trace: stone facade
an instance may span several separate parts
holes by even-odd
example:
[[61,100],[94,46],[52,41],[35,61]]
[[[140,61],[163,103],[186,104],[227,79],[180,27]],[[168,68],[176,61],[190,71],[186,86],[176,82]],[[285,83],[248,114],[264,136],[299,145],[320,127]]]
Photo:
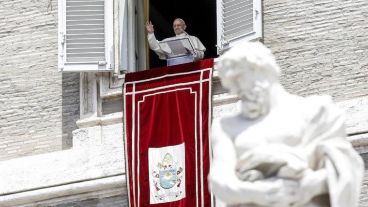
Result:
[[[121,89],[115,86],[110,90],[109,74],[98,74],[84,83],[79,73],[58,73],[57,68],[57,0],[38,0],[32,1],[10,0],[0,2],[0,58],[1,62],[0,91],[0,205],[9,207],[18,206],[30,207],[41,206],[64,207],[68,206],[104,207],[127,206],[127,198],[122,140],[122,112],[115,112],[121,110]],[[368,157],[368,74],[368,48],[367,25],[368,2],[364,0],[285,1],[281,0],[263,1],[264,43],[273,51],[282,69],[282,84],[292,93],[304,96],[316,94],[330,94],[347,113],[347,130],[350,140],[367,163]],[[214,118],[235,111],[237,98],[224,93],[215,76],[213,88],[214,90],[213,113]],[[92,96],[88,87],[95,84],[93,90],[99,91],[101,100],[96,100],[96,115],[80,120],[80,105],[88,105],[90,100],[79,99],[84,90]],[[362,185],[361,207],[368,206],[368,175]]]
[[341,1],[329,0],[313,1],[315,0],[298,0],[294,1],[273,0],[269,1],[263,1],[264,7],[264,43],[272,49],[283,71],[282,82],[285,87],[291,92],[300,95],[325,94],[329,94],[333,96],[335,100],[346,100],[368,95],[368,57],[368,39],[366,35],[368,28],[367,20],[368,4],[366,0],[345,0]]
[[1,62],[0,87],[0,160],[61,150],[71,146],[71,131],[77,128],[75,122],[79,117],[79,75],[73,74],[62,74],[57,72],[57,14],[56,1],[27,1],[14,0],[1,2],[1,8],[0,23],[1,27],[0,36],[0,58]]
[[[330,94],[347,113],[347,122],[349,138],[352,142],[355,148],[359,151],[366,162],[368,149],[366,141],[368,137],[368,91],[368,39],[365,35],[368,31],[367,17],[368,9],[368,2],[364,0],[353,1],[349,0],[339,1],[328,0],[316,1],[309,0],[303,1],[299,0],[295,1],[271,0],[273,1],[263,1],[264,16],[264,43],[273,51],[282,70],[282,83],[289,92],[304,96],[319,94]],[[366,175],[361,194],[360,206],[368,206],[367,196],[368,192],[367,185],[368,179]]]

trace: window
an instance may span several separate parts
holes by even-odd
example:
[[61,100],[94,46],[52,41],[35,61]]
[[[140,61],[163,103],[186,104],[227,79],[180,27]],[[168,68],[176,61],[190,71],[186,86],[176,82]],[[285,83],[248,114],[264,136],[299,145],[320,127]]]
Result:
[[60,71],[70,72],[77,71],[113,71],[113,65],[113,0],[58,0],[59,17],[59,28],[58,41],[59,51],[58,58]]
[[[187,27],[186,32],[199,38],[206,48],[205,58],[217,57],[216,46],[216,32],[217,34],[216,26],[216,0],[196,0],[174,1],[149,0],[149,18],[152,22],[154,24],[155,34],[158,40],[174,36],[174,32],[172,28],[173,20],[176,18],[181,18],[185,20]],[[150,67],[166,66],[166,61],[159,60],[154,52],[150,50]]]
[[174,18],[179,17],[184,19],[188,26],[187,30],[189,34],[196,36],[200,39],[207,49],[204,58],[216,57],[238,42],[244,40],[256,40],[262,38],[262,11],[261,0],[197,0],[175,1],[149,0],[59,0],[59,39],[58,43],[59,49],[59,71],[71,72],[96,71],[94,72],[113,71],[117,74],[136,71],[142,69],[163,66],[166,62],[161,62],[153,52],[147,49],[145,28],[144,24],[147,19],[151,19],[155,27],[156,38],[160,40],[174,35],[172,28],[172,22]]
[[[149,0],[149,18],[154,25],[156,38],[159,40],[175,35],[172,29],[172,21],[178,17],[182,18],[186,21],[187,27],[187,32],[191,35],[197,36],[206,47],[205,58],[213,58],[221,54],[232,46],[240,41],[247,40],[257,40],[262,38],[262,21],[261,0],[197,0],[175,1]],[[166,65],[166,61],[159,60],[154,52],[150,51],[150,67],[157,67]]]
[[255,40],[262,38],[262,10],[261,0],[217,0],[217,41],[217,45],[218,53],[221,54],[225,50],[229,48],[233,45],[240,41],[247,40]]

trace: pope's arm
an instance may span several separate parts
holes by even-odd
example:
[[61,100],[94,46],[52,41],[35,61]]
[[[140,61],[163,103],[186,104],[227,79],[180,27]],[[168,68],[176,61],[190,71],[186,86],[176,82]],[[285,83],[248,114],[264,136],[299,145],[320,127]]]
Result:
[[193,53],[193,57],[195,61],[198,60],[200,60],[204,58],[204,53],[206,49],[202,43],[199,39],[200,38],[194,37],[196,36],[191,36],[191,41],[193,45],[195,52]]
[[148,42],[151,49],[158,55],[160,59],[167,59],[166,53],[164,52],[160,46],[158,41],[155,36],[154,33],[148,33]]

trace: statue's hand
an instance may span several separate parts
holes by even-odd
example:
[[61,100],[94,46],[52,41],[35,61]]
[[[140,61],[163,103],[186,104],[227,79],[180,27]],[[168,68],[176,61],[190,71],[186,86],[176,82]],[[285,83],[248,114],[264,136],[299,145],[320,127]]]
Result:
[[264,179],[264,176],[262,172],[258,170],[247,170],[249,171],[242,172],[236,171],[236,175],[239,180],[253,182],[259,180]]
[[259,205],[266,206],[274,206],[283,207],[290,206],[291,203],[296,203],[297,198],[296,193],[299,187],[299,183],[296,181],[280,179],[274,179],[270,180],[266,180],[258,181],[254,182],[254,189],[252,197],[252,202]]
[[327,172],[323,169],[321,170],[315,171],[309,170],[304,173],[304,175],[300,181],[299,180],[300,184],[298,191],[296,193],[298,198],[295,203],[291,205],[292,207],[303,206],[313,199],[315,196],[324,194],[328,192],[327,181]]

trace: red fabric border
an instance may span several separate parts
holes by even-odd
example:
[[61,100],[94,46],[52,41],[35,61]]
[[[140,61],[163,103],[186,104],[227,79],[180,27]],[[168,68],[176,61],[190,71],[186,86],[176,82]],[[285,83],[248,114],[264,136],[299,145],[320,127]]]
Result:
[[[190,206],[207,207],[211,206],[212,200],[208,189],[207,176],[209,171],[210,155],[209,137],[210,121],[211,74],[213,65],[213,59],[209,59],[192,63],[127,74],[124,86],[124,107],[125,147],[129,203],[131,207],[151,206],[164,207],[181,207]],[[147,167],[148,159],[148,148],[153,147],[158,147],[175,145],[185,142],[186,153],[185,164],[187,171],[185,175],[186,183],[186,197],[178,201],[158,204],[149,204],[149,184]],[[196,153],[197,157],[197,165],[195,165]],[[189,74],[182,74],[189,71]],[[140,126],[139,131],[136,126]],[[196,141],[192,137],[197,137]],[[189,120],[198,120],[195,122]],[[202,131],[199,130],[202,125]]]
[[196,70],[206,68],[212,68],[213,66],[214,59],[205,59],[200,61],[178,65],[164,67],[154,68],[148,70],[131,73],[127,73],[125,77],[125,83],[130,82],[143,80],[157,77],[162,76],[168,74],[173,74],[183,72],[195,71]]

